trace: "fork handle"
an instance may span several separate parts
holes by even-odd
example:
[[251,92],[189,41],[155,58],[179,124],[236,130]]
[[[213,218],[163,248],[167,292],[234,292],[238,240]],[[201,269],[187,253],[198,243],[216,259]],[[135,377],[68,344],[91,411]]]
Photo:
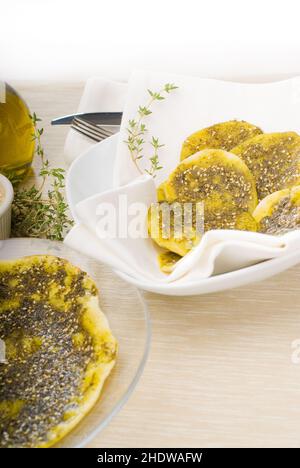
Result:
[[82,119],[98,125],[105,126],[109,126],[113,127],[114,126],[119,127],[121,123],[122,116],[122,112],[95,112],[93,113],[79,113],[68,115],[54,119],[51,122],[52,125],[70,125],[75,117],[78,117]]

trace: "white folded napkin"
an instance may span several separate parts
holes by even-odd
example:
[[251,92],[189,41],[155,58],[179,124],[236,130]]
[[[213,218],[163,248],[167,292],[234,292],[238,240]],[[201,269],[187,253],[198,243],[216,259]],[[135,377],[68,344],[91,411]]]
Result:
[[[281,256],[300,248],[300,231],[291,232],[281,236],[269,236],[261,234],[241,231],[217,230],[205,233],[199,245],[177,263],[170,275],[166,275],[161,272],[158,265],[157,256],[160,250],[149,237],[134,238],[118,236],[110,236],[104,227],[99,224],[99,208],[109,205],[113,206],[117,217],[120,212],[120,196],[126,197],[128,204],[139,202],[147,206],[156,201],[156,185],[164,180],[178,163],[181,144],[185,137],[194,131],[211,124],[235,118],[252,122],[267,131],[299,130],[299,100],[295,99],[295,90],[299,90],[300,78],[269,84],[248,84],[230,83],[179,76],[141,72],[136,72],[130,80],[123,115],[118,147],[114,178],[115,188],[104,193],[100,192],[76,205],[76,214],[80,223],[73,228],[65,240],[68,245],[132,277],[145,281],[169,283],[176,281],[180,284],[242,268],[264,260]],[[159,137],[160,142],[166,145],[160,149],[160,161],[163,167],[156,179],[146,176],[141,176],[132,162],[126,144],[128,120],[136,117],[138,105],[145,105],[149,97],[147,90],[159,91],[165,83],[174,83],[179,87],[163,101],[155,102],[152,109],[153,113],[145,119],[149,136]],[[147,143],[142,164],[146,169],[152,146]],[[124,213],[121,223],[130,224],[134,216],[134,212],[124,219]],[[142,222],[146,231],[146,211]],[[81,105],[81,111],[88,110]],[[92,102],[85,96],[86,102]]]

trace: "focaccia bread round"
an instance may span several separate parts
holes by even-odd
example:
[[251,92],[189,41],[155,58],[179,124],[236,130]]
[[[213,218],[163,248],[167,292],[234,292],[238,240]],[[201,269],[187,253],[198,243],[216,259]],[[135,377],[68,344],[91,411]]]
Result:
[[[202,201],[204,210],[204,219],[203,232],[215,229],[234,229],[256,231],[256,223],[251,214],[257,205],[257,196],[254,178],[245,163],[237,156],[222,150],[210,150],[202,151],[182,161],[161,186],[159,194],[164,203],[172,204],[176,202],[181,204],[190,203],[197,204]],[[171,234],[168,239],[162,235],[162,224],[160,215],[150,217],[150,226],[160,234],[152,237],[159,245],[182,256],[198,243],[201,238],[201,233],[196,229],[191,229],[189,237],[184,236],[180,239],[176,238]]]
[[239,156],[244,161],[251,171],[255,179],[259,201],[274,192],[300,184],[300,136],[294,132],[285,132],[283,133],[274,133],[258,135],[248,140],[231,150],[231,152]]
[[[196,212],[197,208],[196,204],[192,205],[192,211],[187,215],[191,217],[191,221],[184,231],[182,220],[184,219],[184,205],[179,203],[170,204],[163,202],[164,203],[155,204],[150,207],[148,213],[148,230],[151,238],[161,247],[168,250],[168,254],[162,254],[159,259],[162,271],[169,272],[175,261],[175,254],[182,256],[186,255],[194,246],[198,244],[201,239],[203,232],[196,228]],[[178,206],[180,212],[179,225],[176,230],[176,210]],[[202,224],[203,216],[203,211],[201,208],[200,217],[200,221]]]
[[186,202],[197,202],[201,201],[205,202],[205,208],[210,211],[219,209],[222,211],[227,208],[234,208],[237,210],[253,212],[257,204],[257,196],[254,178],[246,165],[239,157],[226,151],[209,149],[201,151],[181,162],[164,183],[164,191],[166,200],[170,203],[175,201]]
[[18,260],[0,261],[0,338],[4,341],[6,349],[6,362],[0,364],[0,447],[49,447],[56,443],[76,425],[92,407],[98,398],[104,382],[115,363],[117,350],[117,343],[111,332],[107,321],[99,306],[98,291],[92,279],[85,273],[64,259],[46,255],[27,257]]
[[161,271],[167,274],[171,273],[173,270],[176,264],[181,258],[182,257],[173,252],[166,250],[159,255],[159,264]]
[[263,233],[278,235],[296,229],[300,229],[300,186],[296,186],[289,189],[285,189],[274,193],[264,198],[259,204],[253,214],[258,226],[259,231]]
[[187,137],[182,146],[180,158],[182,160],[204,149],[221,149],[226,151],[230,151],[234,147],[246,140],[258,134],[262,134],[262,130],[256,126],[245,121],[232,120],[213,125],[209,127],[199,130]]

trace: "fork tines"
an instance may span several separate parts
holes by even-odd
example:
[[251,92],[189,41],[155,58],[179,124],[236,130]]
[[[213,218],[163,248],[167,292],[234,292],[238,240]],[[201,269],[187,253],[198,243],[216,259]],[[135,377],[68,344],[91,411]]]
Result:
[[110,129],[99,126],[91,122],[88,122],[78,117],[75,117],[72,122],[71,127],[72,128],[76,131],[80,133],[97,142],[99,142],[113,135],[115,133],[110,130]]

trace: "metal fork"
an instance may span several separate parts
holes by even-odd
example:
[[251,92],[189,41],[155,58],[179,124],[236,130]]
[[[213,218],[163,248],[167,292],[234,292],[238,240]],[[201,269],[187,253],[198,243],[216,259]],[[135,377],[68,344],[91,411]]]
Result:
[[74,118],[70,127],[81,134],[86,136],[94,141],[99,142],[113,135],[115,132],[106,127],[106,128],[97,125],[91,122],[88,122],[78,117],[74,117]]

